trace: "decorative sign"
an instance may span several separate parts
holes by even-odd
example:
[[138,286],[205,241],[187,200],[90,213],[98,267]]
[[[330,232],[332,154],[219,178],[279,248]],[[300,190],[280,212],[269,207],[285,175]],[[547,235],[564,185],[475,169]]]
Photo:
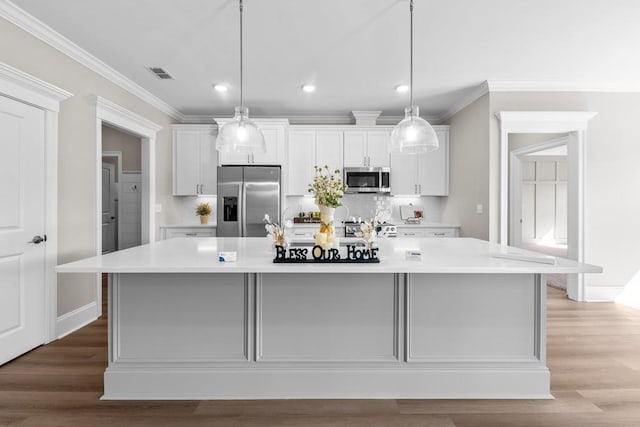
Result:
[[[273,261],[275,263],[379,263],[380,261],[377,255],[379,248],[374,248],[368,249],[355,247],[357,246],[347,245],[346,257],[342,257],[338,249],[324,249],[318,245],[313,246],[309,254],[309,248],[287,248],[276,244],[276,256]],[[311,258],[308,257],[310,253]]]

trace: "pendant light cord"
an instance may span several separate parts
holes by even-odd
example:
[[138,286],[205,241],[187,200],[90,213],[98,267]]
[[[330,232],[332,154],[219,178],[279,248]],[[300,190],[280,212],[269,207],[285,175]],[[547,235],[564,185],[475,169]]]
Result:
[[243,0],[239,0],[240,20],[240,106],[242,107],[244,106],[243,101]]
[[413,9],[414,7],[413,0],[410,0],[410,106],[413,110]]

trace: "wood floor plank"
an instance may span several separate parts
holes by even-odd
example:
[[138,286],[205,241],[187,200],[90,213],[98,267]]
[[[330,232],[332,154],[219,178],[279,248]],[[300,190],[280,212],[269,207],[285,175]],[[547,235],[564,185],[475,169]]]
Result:
[[597,426],[640,426],[640,311],[616,304],[600,304],[578,303],[568,300],[563,292],[548,287],[548,329],[547,352],[554,400],[297,400],[229,401],[102,401],[103,374],[107,364],[107,332],[106,305],[100,319],[60,340],[35,349],[0,368],[0,425],[49,426],[229,426],[234,427],[257,426],[433,426],[442,427]]
[[266,415],[273,416],[297,416],[306,415],[310,416],[319,415],[329,416],[346,415],[395,415],[399,413],[396,401],[391,399],[381,400],[365,400],[359,399],[339,400],[327,399],[325,400],[263,400],[241,401],[207,401],[201,402],[197,409],[195,414],[223,415],[262,416]]
[[471,399],[462,401],[458,400],[398,400],[399,413],[406,414],[488,414],[492,413],[507,414],[563,413],[598,413],[603,411],[588,399],[576,392],[554,392],[555,399],[543,400],[475,400]]

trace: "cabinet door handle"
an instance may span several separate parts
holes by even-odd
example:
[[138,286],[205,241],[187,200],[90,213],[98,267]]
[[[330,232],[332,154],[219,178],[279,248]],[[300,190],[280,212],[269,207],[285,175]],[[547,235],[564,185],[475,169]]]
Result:
[[307,234],[303,232],[295,232],[294,235],[299,236],[304,236]]
[[414,236],[417,234],[413,233],[404,233],[405,236]]
[[197,236],[197,233],[185,233],[185,236]]
[[436,236],[445,236],[445,233],[443,232],[434,232],[436,233],[432,233]]

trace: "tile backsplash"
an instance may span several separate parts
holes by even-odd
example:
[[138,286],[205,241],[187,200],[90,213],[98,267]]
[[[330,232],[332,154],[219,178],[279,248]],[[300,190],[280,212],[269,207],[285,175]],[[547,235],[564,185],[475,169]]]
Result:
[[[343,199],[343,207],[336,209],[336,219],[341,220],[345,218],[352,217],[371,218],[374,214],[377,208],[385,209],[391,211],[391,222],[400,223],[400,206],[412,204],[417,207],[421,207],[424,213],[424,222],[440,222],[441,218],[442,202],[440,197],[410,197],[390,196],[375,194],[346,194]],[[302,197],[294,197],[288,196],[286,200],[288,208],[285,214],[287,218],[297,216],[298,212],[306,212],[318,210],[313,198],[308,196]]]
[[[343,199],[343,207],[336,209],[336,219],[341,220],[352,217],[371,218],[374,214],[377,208],[391,210],[391,222],[400,223],[400,206],[410,204],[423,209],[425,222],[441,222],[442,201],[440,197],[410,197],[390,196],[374,194],[346,194]],[[195,214],[195,208],[199,202],[209,202],[214,209],[209,221],[210,224],[216,224],[217,220],[216,203],[218,198],[214,197],[177,197],[178,224],[199,224],[199,218]],[[291,218],[297,216],[299,212],[317,211],[317,207],[312,197],[287,196],[283,202],[286,207],[285,218]]]
[[178,216],[178,224],[200,224],[200,219],[195,213],[196,206],[202,202],[209,202],[212,207],[212,214],[209,220],[209,224],[216,224],[217,218],[217,214],[216,210],[217,206],[217,199],[215,196],[209,197],[192,197],[175,197],[177,206]]

